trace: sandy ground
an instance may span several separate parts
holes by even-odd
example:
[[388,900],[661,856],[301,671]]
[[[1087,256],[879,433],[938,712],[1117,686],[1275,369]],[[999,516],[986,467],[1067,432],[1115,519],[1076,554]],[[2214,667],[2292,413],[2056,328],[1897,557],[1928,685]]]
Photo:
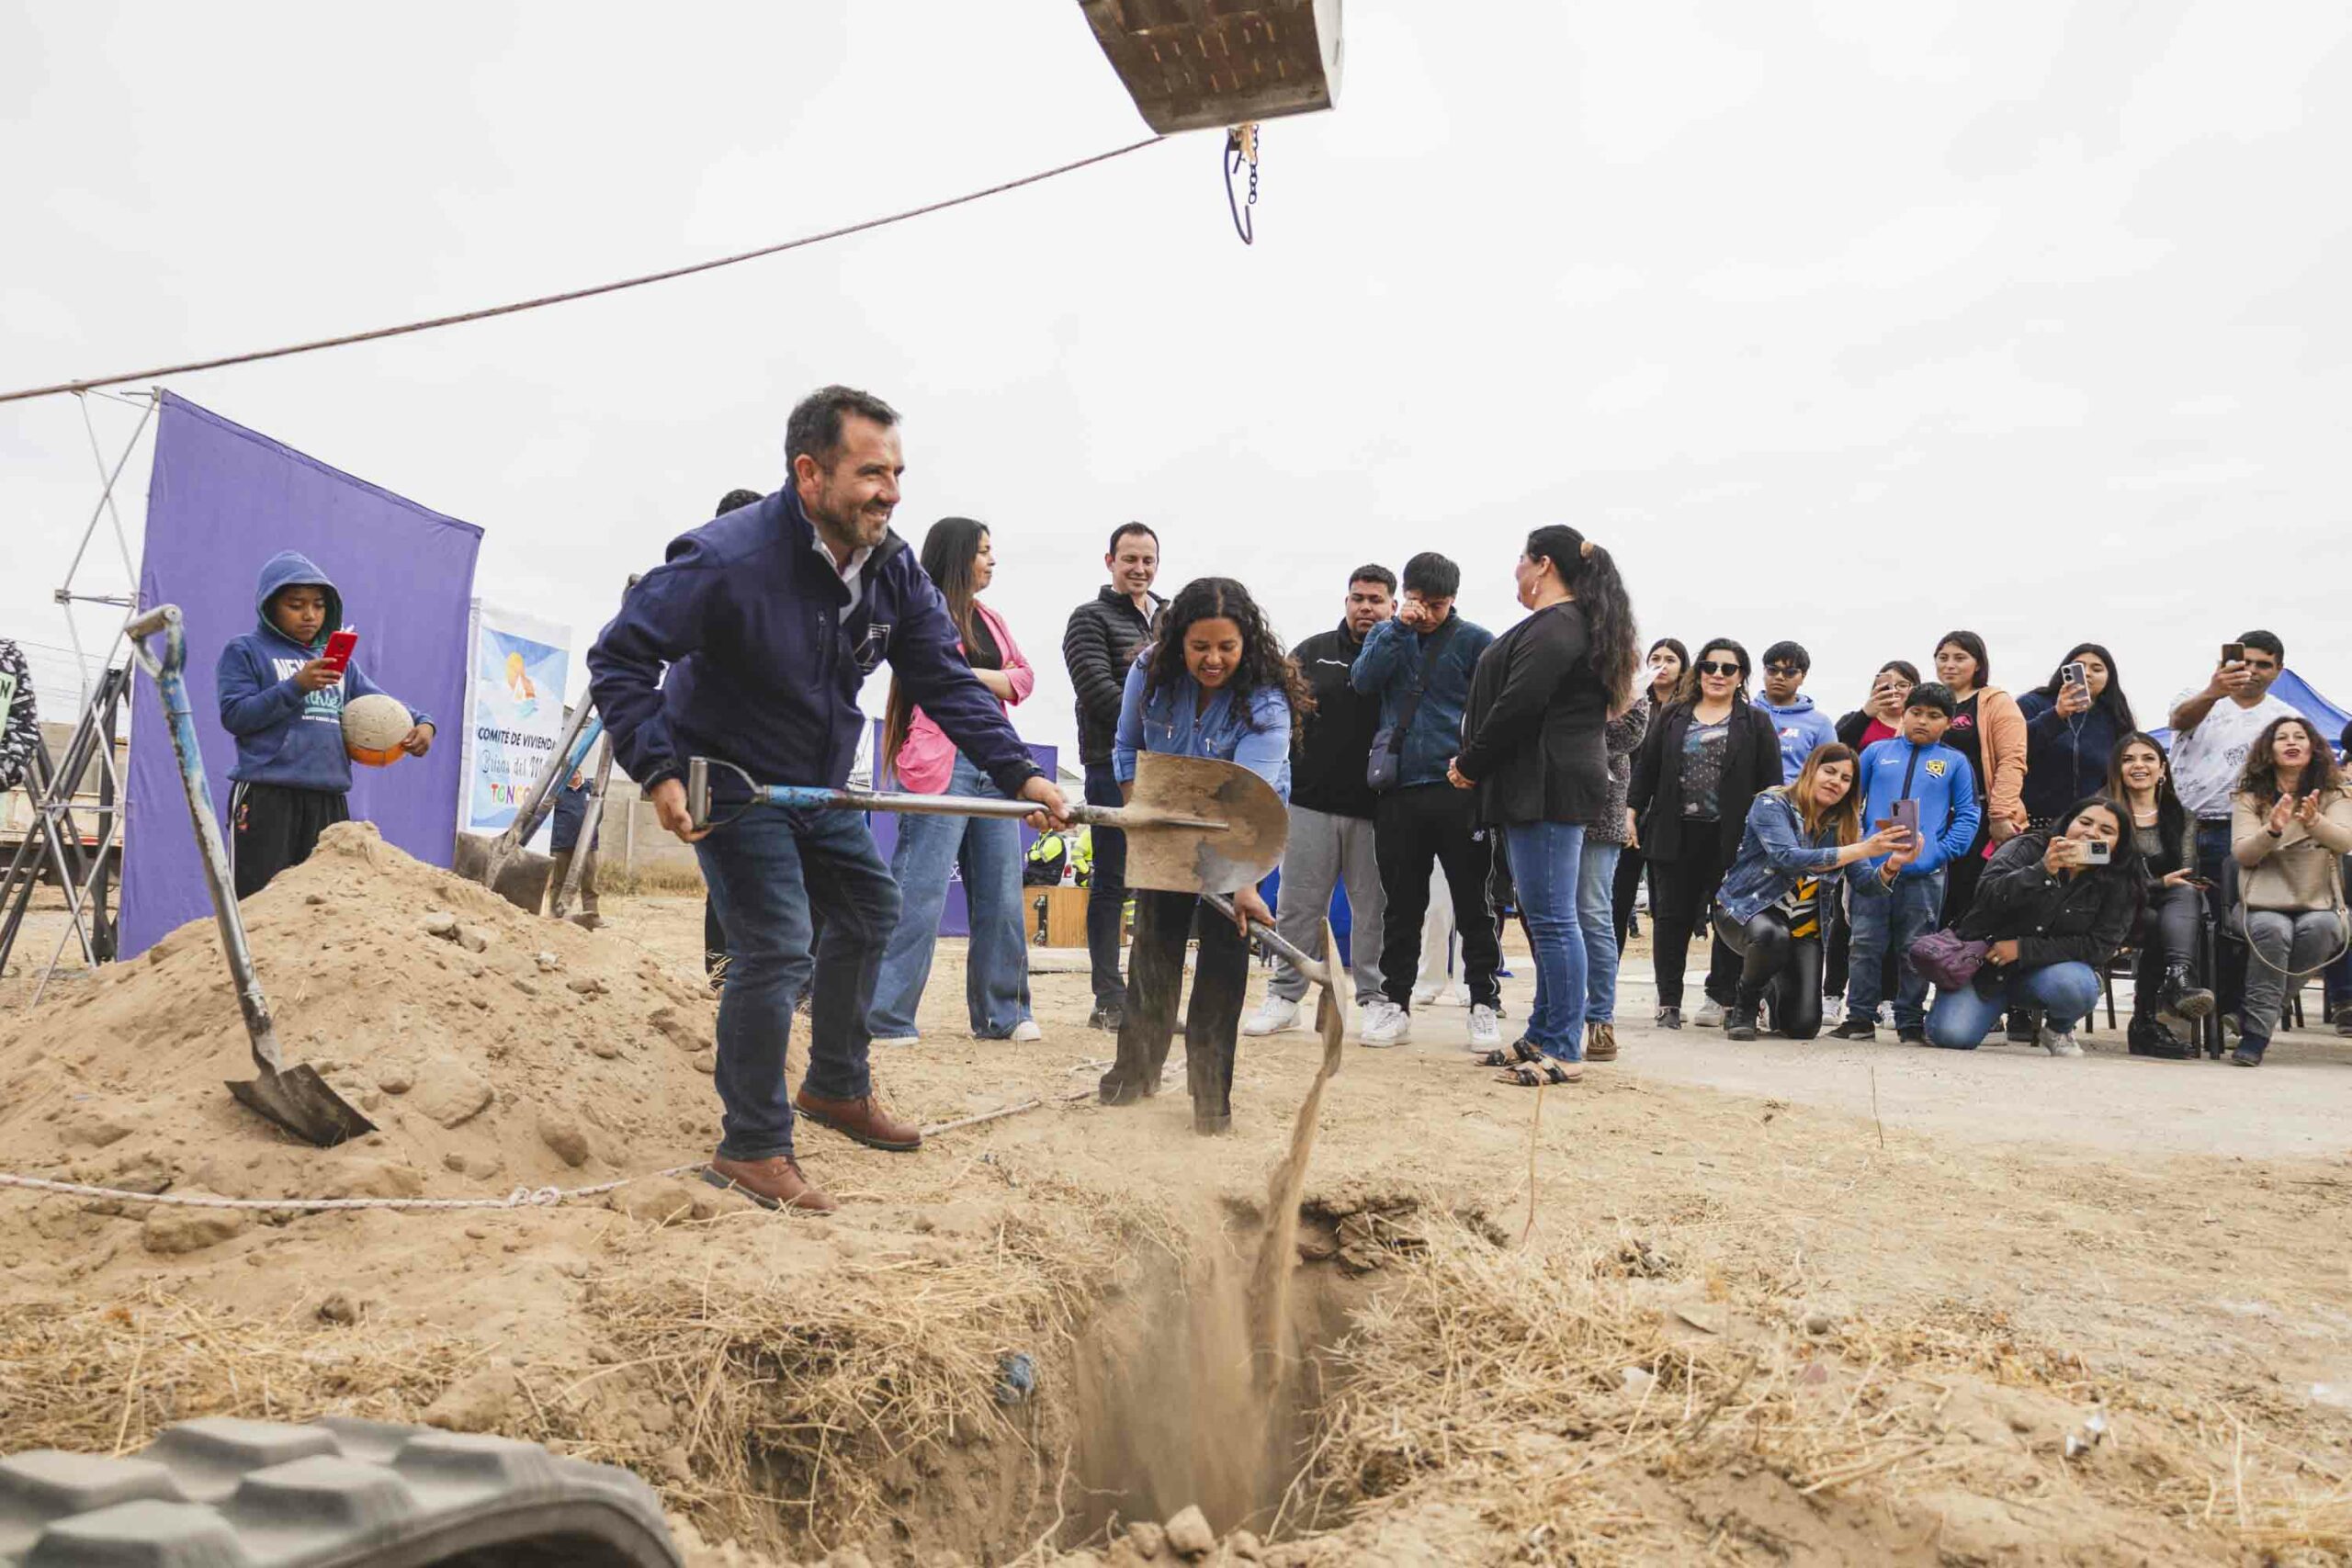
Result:
[[[1409,1048],[1349,1052],[1326,1103],[1307,1188],[1311,1286],[1293,1317],[1322,1353],[1320,1424],[1265,1477],[1218,1474],[1218,1416],[1198,1386],[1154,1389],[1148,1402],[1177,1438],[1142,1445],[1143,1399],[1086,1395],[1123,1363],[1163,1358],[1162,1318],[1194,1321],[1218,1258],[1246,1260],[1317,1049],[1307,1032],[1242,1043],[1232,1137],[1196,1138],[1181,1082],[1134,1109],[1076,1101],[1112,1044],[1087,1027],[1083,973],[1035,976],[1041,1044],[974,1042],[961,1025],[960,953],[944,943],[913,1049],[876,1056],[892,1103],[933,1123],[1043,1098],[1045,1109],[939,1136],[920,1156],[888,1157],[805,1130],[803,1164],[848,1203],[833,1220],[778,1218],[670,1183],[582,1204],[482,1215],[321,1215],[192,1236],[135,1211],[0,1194],[0,1445],[124,1438],[201,1408],[258,1411],[251,1385],[212,1376],[225,1342],[283,1369],[272,1410],[339,1407],[528,1435],[638,1467],[707,1533],[770,1542],[707,1561],[1047,1561],[1057,1544],[1137,1562],[1154,1540],[1103,1527],[1204,1503],[1219,1530],[1247,1521],[1290,1562],[2318,1562],[2352,1551],[2351,1041],[2289,1034],[2261,1071],[2129,1059],[2108,1032],[2077,1062],[2007,1048],[1974,1054],[1652,1032],[1638,973],[1627,979],[1623,1061],[1540,1098],[1466,1064],[1461,1010],[1429,1009]],[[424,871],[355,860],[270,890],[254,919],[287,1035],[387,1127],[368,1147],[315,1154],[256,1128],[214,1088],[242,1047],[214,953],[191,936],[164,961],[75,981],[28,1020],[22,975],[0,982],[0,1141],[8,1168],[197,1191],[472,1194],[609,1179],[700,1157],[713,1136],[696,899],[613,898],[594,936],[467,904]],[[886,1366],[853,1400],[875,1427],[837,1495],[760,1388],[833,1395],[772,1358],[824,1324],[831,1367]],[[925,1389],[952,1403],[1003,1346],[1035,1352],[1048,1393],[1019,1432],[996,1432],[985,1393],[937,1434],[899,1430]],[[776,1321],[684,1378],[678,1334],[716,1335],[718,1299],[756,1303]],[[384,901],[351,956],[299,950],[319,910]],[[478,974],[420,921],[449,906],[489,933]],[[1422,1376],[1381,1382],[1378,1359],[1442,1327]],[[1459,1341],[1532,1333],[1473,1376]],[[1515,1324],[1517,1301],[1545,1301],[1572,1337]],[[1170,1258],[1188,1280],[1180,1311],[1148,1286]],[[2109,1435],[2074,1461],[2064,1443],[2098,1412]],[[971,1362],[932,1308],[987,1337]],[[320,1342],[346,1346],[340,1382],[317,1378]],[[1401,1250],[1374,1245],[1384,1215],[1418,1228]],[[391,996],[424,964],[444,991]],[[1671,1390],[1673,1423],[1656,1431],[1651,1386]],[[11,1398],[66,1380],[71,1398]],[[1525,961],[1505,1007],[1526,1006]]]

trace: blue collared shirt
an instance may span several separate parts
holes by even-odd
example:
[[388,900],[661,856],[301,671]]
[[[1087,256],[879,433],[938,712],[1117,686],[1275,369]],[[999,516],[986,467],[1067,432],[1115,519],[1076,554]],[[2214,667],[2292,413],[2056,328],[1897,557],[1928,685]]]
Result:
[[1124,784],[1135,780],[1137,753],[1147,751],[1233,761],[1264,778],[1287,802],[1291,779],[1291,712],[1284,692],[1261,687],[1250,694],[1245,709],[1238,705],[1230,687],[1215,692],[1204,709],[1200,704],[1201,687],[1187,674],[1170,686],[1147,694],[1147,667],[1139,659],[1127,671],[1113,754],[1114,778]]

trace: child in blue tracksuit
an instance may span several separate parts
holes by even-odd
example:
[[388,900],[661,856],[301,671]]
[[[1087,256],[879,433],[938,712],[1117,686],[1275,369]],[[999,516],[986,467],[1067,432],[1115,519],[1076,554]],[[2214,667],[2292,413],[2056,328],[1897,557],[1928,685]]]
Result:
[[1972,847],[1981,818],[1972,767],[1961,751],[1940,743],[1957,705],[1948,686],[1929,682],[1912,689],[1896,737],[1875,743],[1861,754],[1860,781],[1866,829],[1894,818],[1896,802],[1907,799],[1918,802],[1919,839],[1908,849],[1855,864],[1848,873],[1852,890],[1849,985],[1845,1017],[1833,1037],[1866,1041],[1874,1038],[1883,955],[1891,950],[1898,956],[1898,991],[1894,1010],[1899,1037],[1906,1043],[1924,1044],[1928,981],[1914,971],[1906,954],[1911,944],[1936,926],[1943,902],[1947,864]]
[[[256,591],[257,627],[224,647],[215,671],[221,724],[237,741],[237,759],[231,770],[230,844],[236,894],[240,900],[260,890],[281,870],[307,860],[325,827],[346,820],[351,772],[341,723],[345,701],[380,691],[354,660],[339,675],[322,657],[328,635],[344,624],[341,595],[327,576],[304,556],[288,550],[273,557],[262,569]],[[401,744],[411,755],[424,756],[435,732],[430,716],[412,709],[413,726]]]

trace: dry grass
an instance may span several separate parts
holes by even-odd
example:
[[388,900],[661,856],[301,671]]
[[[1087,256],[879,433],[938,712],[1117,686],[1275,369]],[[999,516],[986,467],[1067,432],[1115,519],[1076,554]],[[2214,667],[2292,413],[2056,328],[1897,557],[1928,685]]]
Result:
[[[2340,1562],[2352,1548],[2352,1490],[2334,1465],[2296,1450],[2288,1424],[2168,1388],[2147,1399],[2126,1378],[2096,1372],[2078,1354],[2021,1340],[2003,1315],[1943,1304],[1904,1321],[1807,1325],[1802,1311],[1767,1288],[1736,1290],[1711,1270],[1697,1290],[1644,1277],[1677,1267],[1641,1243],[1510,1252],[1461,1230],[1439,1230],[1422,1253],[1392,1265],[1392,1277],[1329,1359],[1334,1395],[1305,1492],[1385,1517],[1433,1501],[1472,1502],[1525,1543],[1529,1562],[1656,1561],[1702,1546],[1738,1557],[1742,1532],[1777,1552],[1807,1540],[1802,1530],[1868,1506],[1884,1514],[1925,1499],[1930,1516],[1958,1494],[2069,1509],[2086,1545],[2143,1535],[2185,1562],[2255,1547],[2271,1562]],[[2113,1433],[2081,1459],[2064,1456],[2064,1431],[2103,1408]],[[1729,1493],[1742,1500],[1706,1527],[1707,1502]],[[1994,1443],[1971,1411],[1996,1423]]]
[[327,1327],[307,1314],[266,1321],[222,1309],[199,1307],[152,1287],[130,1300],[103,1307],[6,1306],[0,1314],[0,1453],[43,1447],[109,1454],[138,1448],[167,1424],[207,1415],[300,1421],[328,1412],[407,1421],[480,1358],[480,1349],[453,1340]]

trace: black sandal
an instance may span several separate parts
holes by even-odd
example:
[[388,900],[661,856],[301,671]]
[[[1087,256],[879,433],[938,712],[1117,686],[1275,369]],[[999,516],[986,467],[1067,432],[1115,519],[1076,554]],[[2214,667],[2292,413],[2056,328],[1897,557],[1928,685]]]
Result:
[[1541,1050],[1523,1037],[1506,1046],[1491,1049],[1473,1058],[1474,1065],[1490,1068],[1510,1067],[1516,1065],[1535,1063],[1543,1059]]
[[1581,1081],[1581,1065],[1568,1065],[1551,1058],[1544,1057],[1539,1053],[1535,1060],[1512,1066],[1498,1077],[1497,1081],[1529,1088],[1574,1084]]

